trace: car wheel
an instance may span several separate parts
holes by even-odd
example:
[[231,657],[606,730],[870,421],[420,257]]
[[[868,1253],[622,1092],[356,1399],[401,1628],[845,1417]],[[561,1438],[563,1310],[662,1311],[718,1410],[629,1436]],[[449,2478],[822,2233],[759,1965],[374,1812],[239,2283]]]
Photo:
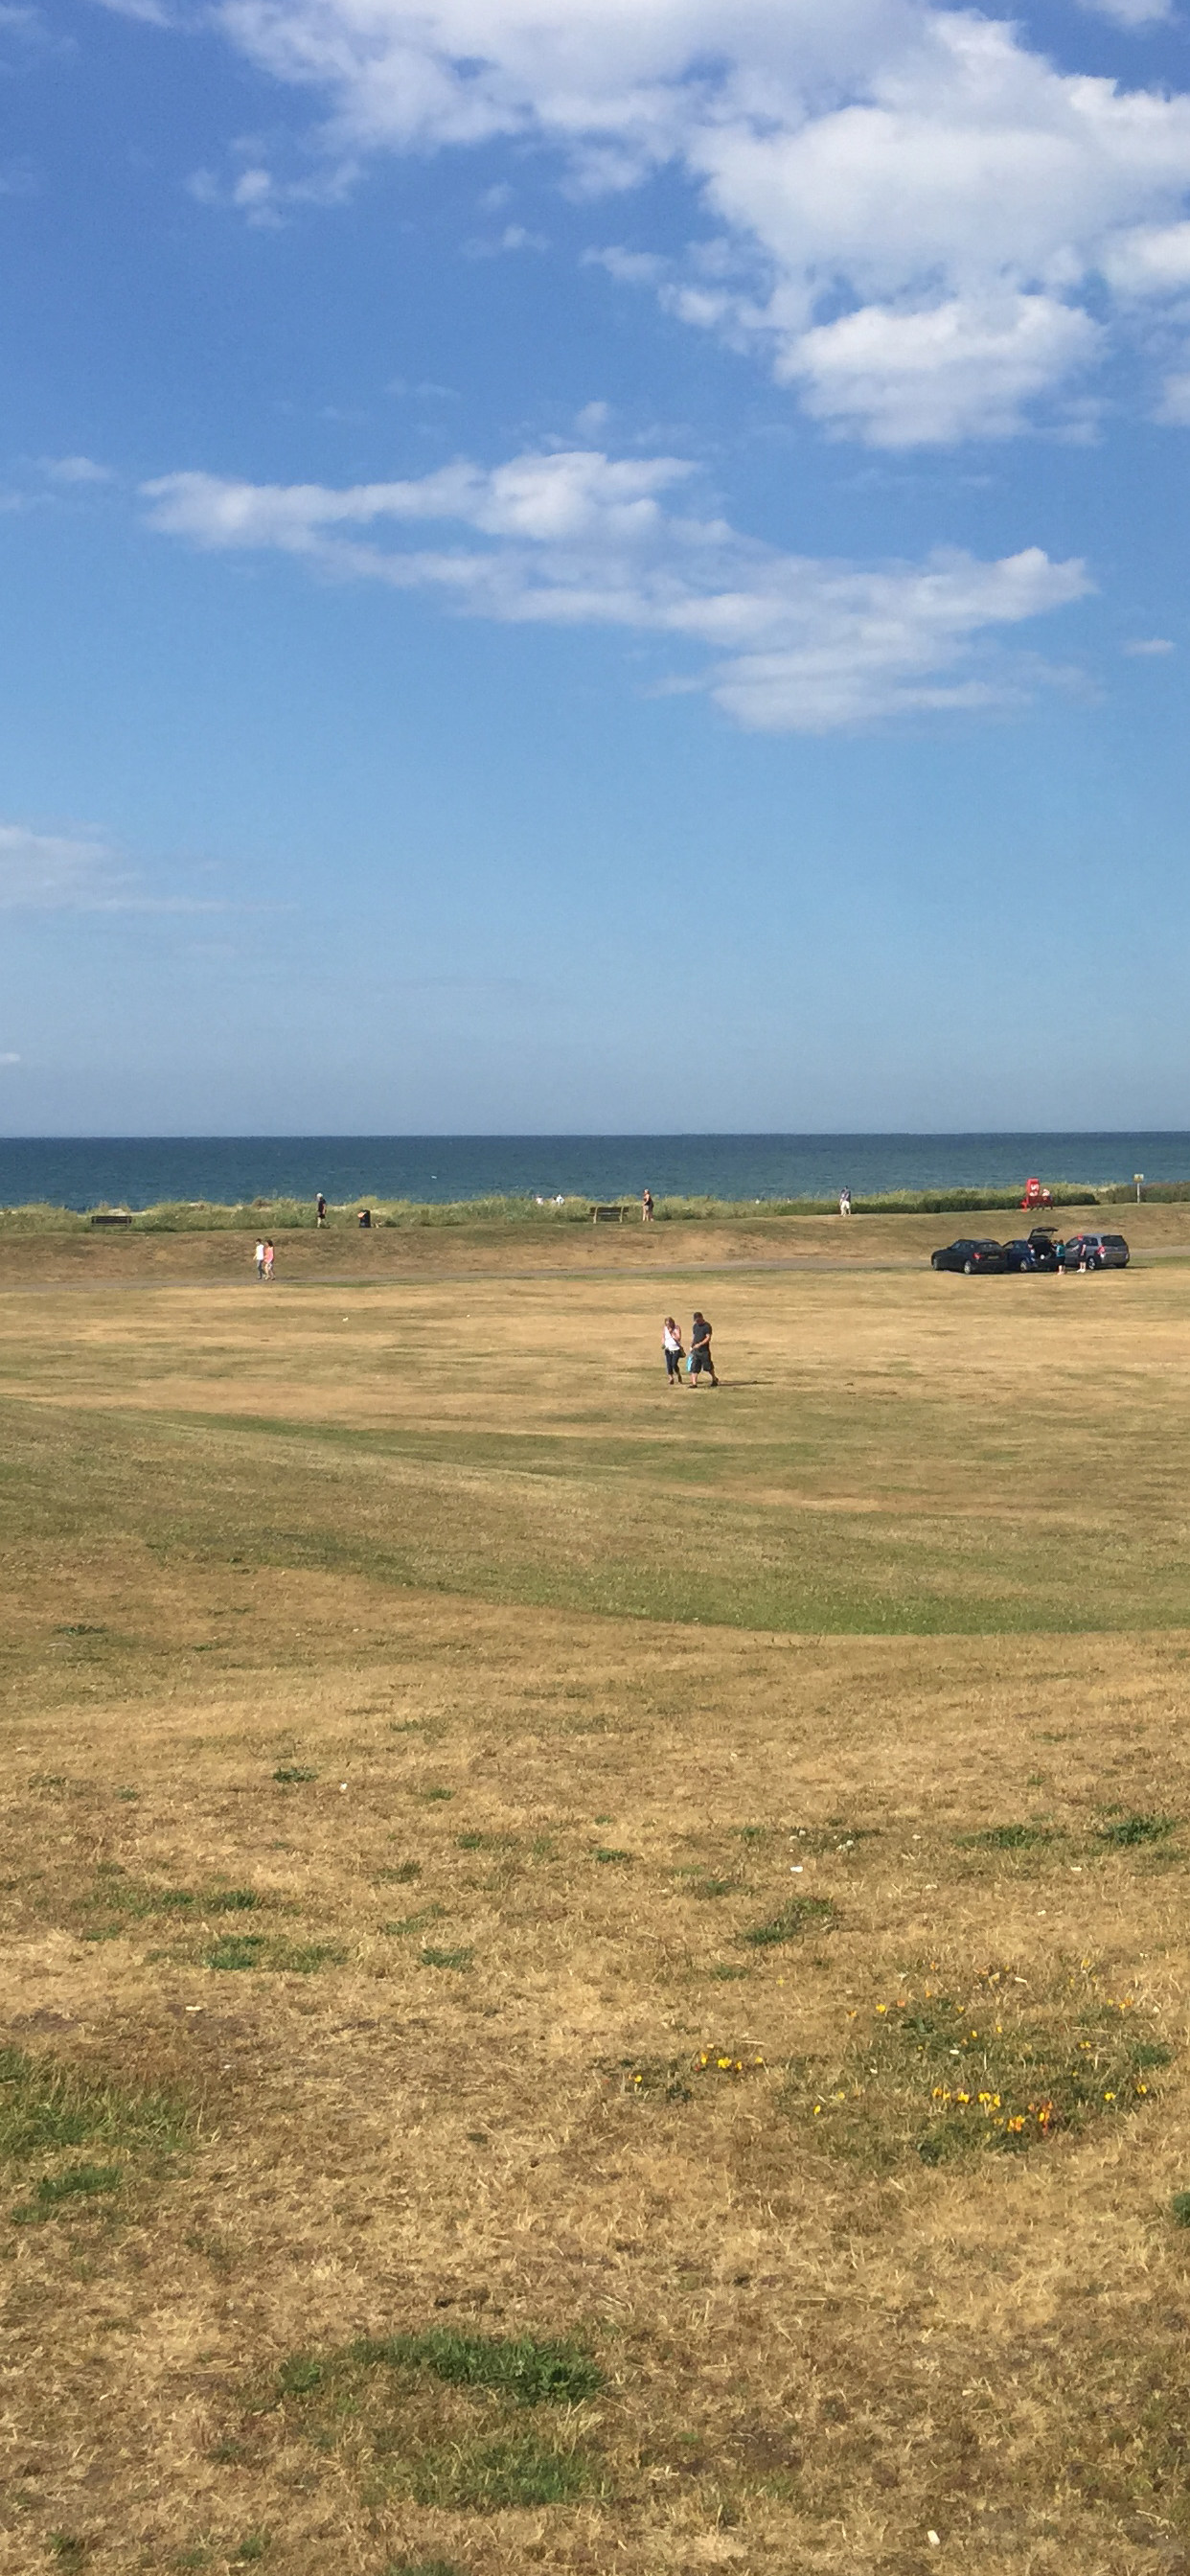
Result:
[[935,1271],[939,1270],[940,1265],[937,1253],[931,1257],[931,1268]]
[[974,1264],[969,1260],[964,1263],[964,1275],[969,1276],[974,1275]]

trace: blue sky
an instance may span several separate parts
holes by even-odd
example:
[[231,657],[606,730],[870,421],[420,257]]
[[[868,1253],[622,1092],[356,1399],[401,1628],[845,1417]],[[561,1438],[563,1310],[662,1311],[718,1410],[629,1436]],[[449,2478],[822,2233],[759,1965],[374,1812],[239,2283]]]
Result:
[[906,0],[242,0],[69,6],[0,6],[5,410],[0,485],[6,612],[0,632],[0,1130],[7,1133],[1189,1127],[1185,445],[1190,424],[1190,54],[1173,0],[1039,6],[1013,22]]

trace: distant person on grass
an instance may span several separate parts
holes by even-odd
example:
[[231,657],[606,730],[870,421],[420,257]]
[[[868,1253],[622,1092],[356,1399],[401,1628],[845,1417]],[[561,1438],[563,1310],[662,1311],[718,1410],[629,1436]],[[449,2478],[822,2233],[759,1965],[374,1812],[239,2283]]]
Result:
[[263,1249],[263,1277],[269,1282],[273,1281],[275,1254],[272,1240],[266,1240]]
[[674,1318],[667,1315],[663,1328],[663,1348],[667,1377],[667,1385],[672,1388],[675,1384],[681,1387],[681,1361],[684,1355],[680,1331]]
[[327,1204],[324,1194],[320,1191],[316,1197],[316,1222],[319,1229],[325,1225],[327,1216]]
[[718,1387],[719,1381],[715,1371],[711,1348],[712,1326],[702,1313],[696,1310],[693,1320],[688,1373],[695,1384],[704,1371],[709,1372],[712,1387]]
[[254,1255],[258,1279],[263,1279],[265,1275],[265,1244],[262,1238],[257,1241]]
[[646,1224],[653,1222],[654,1210],[654,1200],[650,1189],[646,1187],[642,1194],[642,1219]]

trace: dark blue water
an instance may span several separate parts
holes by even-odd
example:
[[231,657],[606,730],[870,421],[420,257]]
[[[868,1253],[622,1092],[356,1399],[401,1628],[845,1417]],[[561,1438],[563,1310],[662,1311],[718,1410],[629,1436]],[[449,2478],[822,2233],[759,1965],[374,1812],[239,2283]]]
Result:
[[1121,1132],[1076,1134],[640,1136],[0,1139],[0,1205],[12,1207],[39,1201],[79,1209],[105,1203],[140,1208],[164,1201],[247,1202],[257,1197],[312,1197],[320,1188],[332,1203],[364,1198],[446,1202],[498,1195],[636,1196],[646,1184],[656,1194],[741,1199],[832,1196],[846,1183],[856,1195],[959,1186],[1010,1187],[1035,1174],[1048,1183],[1130,1181],[1138,1171],[1151,1181],[1190,1179],[1190,1134]]

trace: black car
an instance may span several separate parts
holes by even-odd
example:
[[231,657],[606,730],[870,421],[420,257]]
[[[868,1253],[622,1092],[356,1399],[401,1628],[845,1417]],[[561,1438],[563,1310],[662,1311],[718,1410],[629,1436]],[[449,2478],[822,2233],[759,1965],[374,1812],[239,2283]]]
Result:
[[1027,1242],[1035,1257],[1033,1266],[1040,1270],[1054,1272],[1059,1267],[1056,1234],[1052,1227],[1042,1226],[1031,1229]]
[[1002,1272],[1008,1267],[1004,1247],[992,1239],[961,1238],[931,1254],[932,1269],[958,1271],[970,1275],[980,1272]]
[[[1035,1271],[1043,1266],[1037,1248],[1031,1239],[1016,1239],[1003,1245],[1005,1265],[1009,1272]],[[1047,1266],[1056,1268],[1056,1262],[1052,1261]]]

